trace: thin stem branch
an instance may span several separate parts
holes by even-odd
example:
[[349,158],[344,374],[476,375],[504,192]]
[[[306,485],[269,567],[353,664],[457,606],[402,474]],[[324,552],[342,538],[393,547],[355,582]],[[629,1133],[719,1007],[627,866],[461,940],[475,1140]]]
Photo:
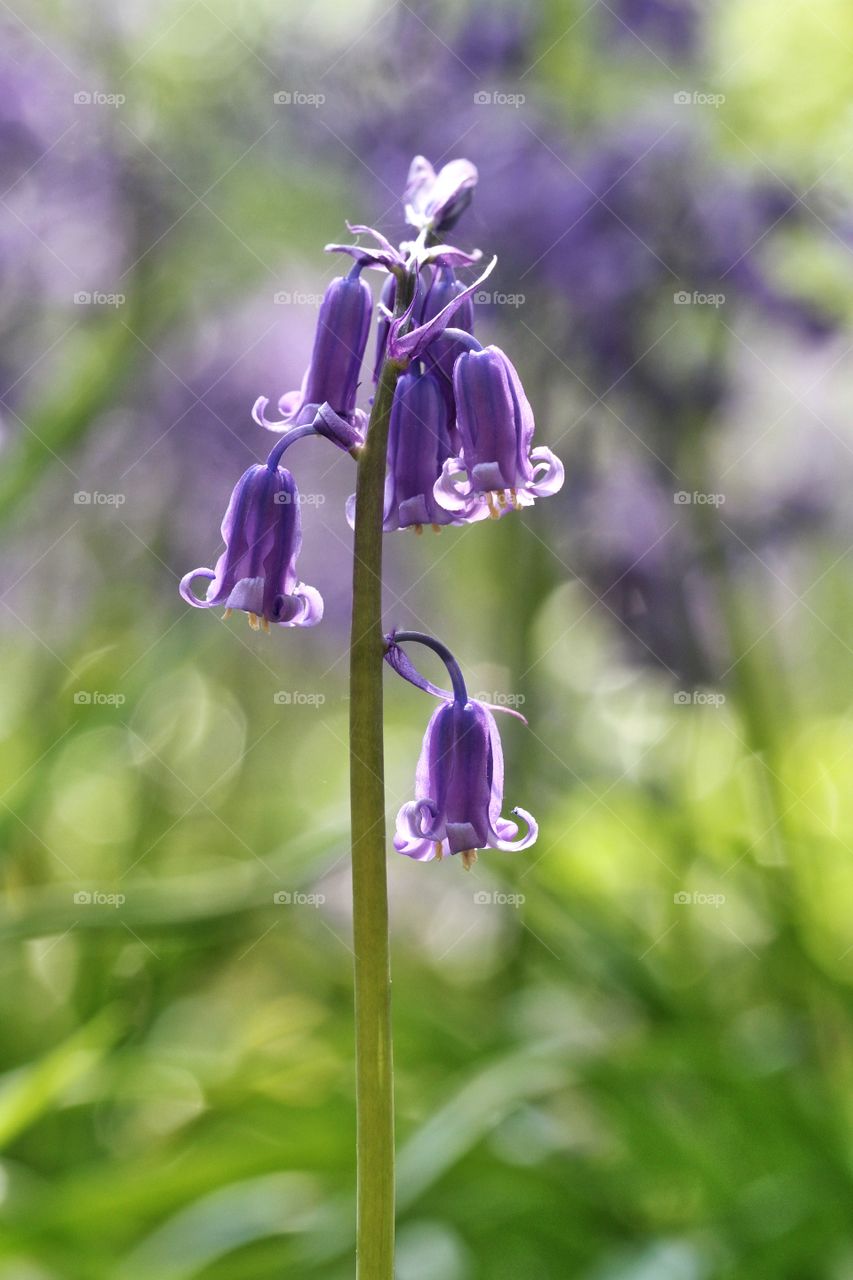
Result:
[[[356,490],[352,625],[350,653],[350,755],[357,1101],[357,1280],[394,1280],[394,1118],[386,852],[383,729],[382,531],[387,444],[394,390],[403,367],[397,362],[385,360],[378,383],[365,444],[359,458]],[[396,314],[403,314],[412,296],[406,280],[397,292]]]

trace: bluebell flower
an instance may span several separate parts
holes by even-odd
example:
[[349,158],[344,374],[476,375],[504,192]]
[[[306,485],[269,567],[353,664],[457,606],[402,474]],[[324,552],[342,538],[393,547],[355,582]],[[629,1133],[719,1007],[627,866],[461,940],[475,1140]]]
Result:
[[[454,522],[454,517],[436,502],[433,491],[445,459],[452,455],[448,406],[436,377],[429,372],[415,368],[399,377],[395,391],[389,427],[383,528],[387,532],[413,527],[419,533],[426,524],[436,528]],[[351,525],[354,520],[354,494],[347,503],[347,515]]]
[[[323,600],[317,590],[300,582],[296,572],[296,560],[302,545],[300,498],[292,473],[276,464],[283,447],[276,447],[266,464],[256,464],[248,468],[233,490],[220,530],[226,547],[213,569],[198,568],[185,575],[180,584],[180,594],[187,603],[198,608],[225,607],[226,617],[235,609],[246,612],[251,628],[269,630],[271,622],[283,626],[313,626],[323,618]],[[191,587],[195,578],[207,578],[209,583],[204,600],[197,597]],[[300,431],[285,439],[287,443],[304,432]]]
[[434,490],[437,503],[466,522],[497,517],[514,508],[533,505],[536,498],[556,493],[564,482],[564,465],[548,447],[531,448],[534,426],[533,412],[514,366],[499,348],[491,346],[461,354],[454,364],[454,389],[458,429],[462,446],[461,455],[447,460]]
[[[470,335],[474,334],[474,303],[471,294],[466,295],[464,286],[457,278],[453,268],[446,267],[437,269],[426,292],[420,318],[414,323],[427,322],[435,318],[447,305],[461,296],[465,299],[453,315],[453,327]],[[424,351],[424,362],[427,368],[435,374],[447,400],[451,423],[451,434],[455,439],[455,401],[453,393],[453,369],[456,359],[469,347],[455,337],[448,336],[446,331]],[[461,446],[454,438],[454,442],[458,447],[453,451],[458,453]]]
[[[518,823],[502,817],[504,776],[502,745],[492,710],[482,702],[469,699],[462,674],[452,654],[438,641],[421,633],[401,631],[387,637],[386,661],[403,677],[442,700],[428,723],[416,774],[414,800],[403,805],[398,814],[394,842],[397,851],[421,862],[459,853],[466,870],[477,859],[477,851],[488,847],[512,852],[530,847],[538,836],[538,827],[531,814],[517,807],[511,811],[526,824],[526,832],[520,836]],[[405,641],[416,641],[433,649],[443,659],[453,684],[451,694],[423,679],[398,646]]]
[[279,399],[278,407],[283,419],[273,422],[266,418],[267,399],[262,397],[256,402],[253,415],[259,424],[272,430],[282,430],[296,425],[311,424],[322,405],[328,405],[332,411],[346,421],[356,422],[356,400],[362,364],[369,334],[374,302],[370,288],[360,275],[360,266],[356,265],[348,276],[335,278],[326,289],[319,313],[311,359],[299,390],[286,393]]

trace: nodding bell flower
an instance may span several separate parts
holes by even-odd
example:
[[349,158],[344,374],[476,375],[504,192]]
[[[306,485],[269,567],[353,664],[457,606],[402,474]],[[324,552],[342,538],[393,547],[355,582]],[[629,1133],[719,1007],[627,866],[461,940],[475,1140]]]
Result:
[[[429,372],[414,369],[400,376],[394,394],[389,428],[383,529],[387,532],[413,527],[420,534],[424,525],[432,525],[435,530],[454,521],[454,517],[435,502],[433,489],[445,459],[452,454],[447,403],[436,378]],[[354,517],[354,496],[348,503],[348,517],[352,524]]]
[[434,490],[437,503],[462,520],[469,522],[498,517],[515,508],[533,505],[536,498],[556,493],[564,482],[564,466],[551,450],[543,446],[531,449],[534,426],[533,413],[514,366],[499,348],[490,346],[462,354],[455,362],[453,378],[461,455],[447,460]]
[[357,420],[356,399],[362,363],[369,335],[373,306],[372,292],[361,276],[362,264],[356,264],[347,276],[335,278],[326,289],[319,313],[311,359],[299,390],[286,393],[277,401],[282,420],[272,421],[266,418],[267,398],[260,397],[252,411],[256,422],[269,429],[278,431],[295,426],[312,423],[320,407],[327,404],[335,414],[352,423]]
[[[427,368],[435,374],[448,403],[451,417],[451,432],[455,437],[455,403],[453,393],[453,369],[456,359],[469,348],[445,330],[424,352],[424,361]],[[424,299],[420,320],[416,319],[415,324],[432,320],[451,302],[465,293],[465,289],[452,268],[438,268],[435,272]],[[470,335],[474,334],[474,302],[469,293],[453,315],[453,327]],[[457,454],[461,447],[455,440]]]
[[[403,805],[398,814],[394,844],[398,851],[421,862],[459,853],[466,870],[476,861],[478,849],[492,848],[509,851],[525,849],[535,842],[539,828],[531,815],[518,807],[511,811],[525,822],[527,831],[520,837],[518,824],[500,816],[503,803],[503,753],[494,715],[486,704],[469,699],[461,672],[453,656],[441,643],[421,633],[401,631],[387,636],[386,661],[405,678],[442,699],[427,726],[415,780],[415,799]],[[398,647],[404,641],[416,641],[429,647],[443,659],[454,689],[451,695],[424,680]]]
[[454,160],[443,166],[437,174],[431,163],[425,157],[418,155],[412,161],[404,194],[405,220],[417,229],[441,232],[451,229],[471,201],[478,176],[477,168],[468,160]]
[[[306,426],[293,432],[274,448],[267,463],[250,466],[234,487],[221,527],[225,548],[214,569],[198,568],[185,575],[180,584],[180,594],[187,603],[198,608],[224,607],[226,618],[234,609],[246,611],[251,628],[269,631],[271,623],[283,626],[313,626],[323,618],[323,602],[318,590],[299,581],[295,567],[302,541],[299,491],[290,472],[277,464],[282,452],[296,438],[314,431]],[[192,582],[198,577],[210,580],[204,600],[192,591]]]

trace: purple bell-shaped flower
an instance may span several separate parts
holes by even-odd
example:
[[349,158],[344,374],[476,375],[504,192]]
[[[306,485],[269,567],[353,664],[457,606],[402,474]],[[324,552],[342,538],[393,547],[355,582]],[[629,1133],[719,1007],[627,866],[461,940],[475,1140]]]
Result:
[[434,490],[437,503],[459,518],[468,522],[500,516],[513,508],[533,505],[536,498],[556,493],[564,482],[564,466],[551,450],[543,446],[531,449],[534,426],[533,412],[514,366],[499,348],[490,346],[461,354],[454,364],[454,393],[462,455],[447,460]]
[[[414,800],[403,805],[398,814],[394,842],[396,850],[420,862],[459,853],[466,869],[476,860],[477,850],[487,848],[512,851],[528,848],[537,838],[539,828],[531,815],[518,807],[511,811],[525,822],[528,830],[519,838],[519,824],[502,817],[504,775],[502,745],[493,713],[486,704],[469,699],[461,672],[451,653],[439,642],[420,633],[400,631],[388,637],[389,647],[385,659],[407,680],[443,699],[428,723],[417,768]],[[423,679],[397,646],[408,639],[430,646],[444,661],[452,681],[453,694],[440,690]]]
[[[323,602],[318,590],[299,581],[296,571],[296,560],[302,545],[300,497],[292,474],[277,463],[278,446],[267,463],[250,466],[234,488],[221,527],[225,548],[213,569],[198,568],[185,575],[180,584],[180,594],[187,603],[198,608],[225,607],[227,617],[234,608],[246,612],[251,628],[269,630],[271,622],[283,626],[313,626],[323,618]],[[192,590],[193,579],[200,577],[210,580],[204,600],[197,597]]]

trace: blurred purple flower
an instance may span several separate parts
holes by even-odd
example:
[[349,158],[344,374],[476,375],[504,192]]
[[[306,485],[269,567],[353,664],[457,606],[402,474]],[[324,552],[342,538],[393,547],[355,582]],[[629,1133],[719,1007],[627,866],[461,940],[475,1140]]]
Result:
[[610,30],[629,44],[633,36],[639,53],[649,46],[665,51],[676,57],[687,58],[695,53],[701,27],[700,14],[692,0],[612,0]]

